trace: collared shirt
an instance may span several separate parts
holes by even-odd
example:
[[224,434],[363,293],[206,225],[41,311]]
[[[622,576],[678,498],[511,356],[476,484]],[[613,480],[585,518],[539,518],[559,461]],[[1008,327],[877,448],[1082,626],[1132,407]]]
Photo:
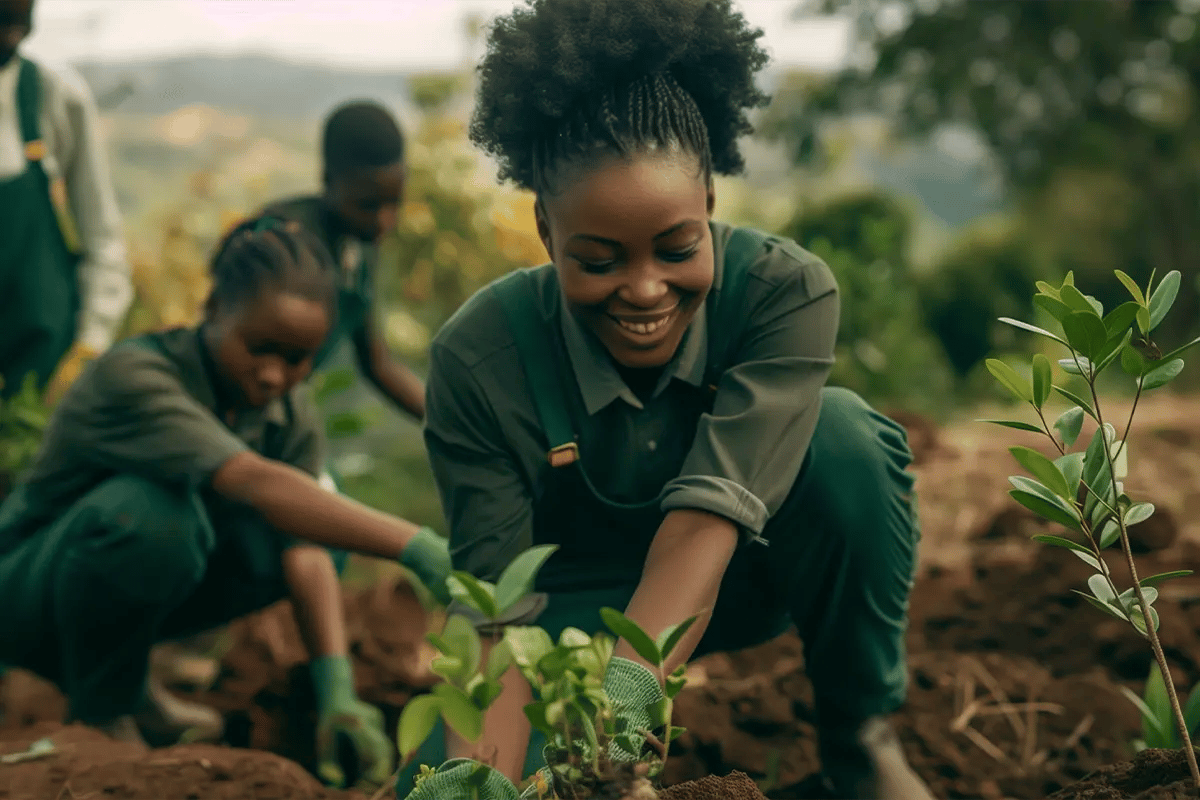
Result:
[[269,433],[280,435],[280,459],[316,477],[322,464],[323,432],[311,395],[303,384],[293,389],[288,402],[278,398],[263,408],[239,411],[233,426],[222,421],[212,374],[207,367],[196,329],[183,328],[146,335],[161,344],[163,352],[137,338],[124,340],[93,361],[57,404],[39,452],[21,483],[27,509],[19,527],[28,536],[56,517],[89,491],[114,475],[130,474],[154,481],[207,491],[210,478],[229,459],[250,449],[263,454]]
[[[90,89],[75,71],[64,67],[52,69],[38,62],[40,82],[40,134],[47,151],[42,163],[50,179],[64,178],[70,207],[84,249],[78,270],[81,299],[77,341],[101,353],[115,341],[133,297],[131,271],[122,235],[121,221],[100,130],[99,116]],[[0,70],[0,182],[22,173],[26,167],[16,95],[20,59],[15,57]]]
[[[698,313],[651,396],[642,402],[624,382],[601,343],[569,315],[552,264],[537,269],[538,300],[530,314],[541,314],[563,336],[568,362],[554,366],[575,376],[588,414],[580,435],[580,456],[595,486],[614,501],[632,501],[657,493],[662,511],[686,508],[708,511],[733,521],[749,538],[761,535],[768,520],[781,506],[798,476],[819,415],[821,390],[833,365],[840,308],[835,278],[820,259],[791,242],[771,246],[750,266],[743,305],[747,319],[735,360],[720,380],[712,412],[701,416],[693,432],[678,410],[704,381],[709,337],[735,335],[728,331],[713,331],[706,315]],[[497,300],[485,291],[475,294],[440,330],[431,347],[425,440],[447,517],[456,567],[490,579],[532,542],[534,508],[548,472],[547,441],[531,399],[512,334]],[[717,281],[724,272],[723,248],[733,228],[715,221],[711,226]],[[683,461],[682,470],[665,471]]]

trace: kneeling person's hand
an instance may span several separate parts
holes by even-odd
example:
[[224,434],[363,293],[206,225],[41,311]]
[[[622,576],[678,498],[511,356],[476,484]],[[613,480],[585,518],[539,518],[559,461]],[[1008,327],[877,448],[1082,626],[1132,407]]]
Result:
[[355,694],[350,663],[347,656],[326,656],[314,660],[311,667],[317,698],[318,719],[316,737],[317,771],[322,780],[333,786],[342,787],[345,782],[345,772],[340,762],[339,741],[343,737],[350,743],[357,758],[360,775],[363,779],[377,785],[383,784],[392,773],[394,747],[384,732],[384,717],[379,709],[360,700]]

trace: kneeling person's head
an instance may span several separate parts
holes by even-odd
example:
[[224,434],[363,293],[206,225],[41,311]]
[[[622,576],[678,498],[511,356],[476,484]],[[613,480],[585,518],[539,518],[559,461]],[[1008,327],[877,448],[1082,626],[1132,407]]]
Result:
[[404,137],[396,121],[388,111],[376,103],[360,101],[339,106],[326,120],[322,138],[324,197],[326,204],[346,233],[367,241],[375,241],[395,225],[399,206],[403,200],[406,173],[404,165]]
[[212,289],[205,307],[204,338],[224,384],[244,406],[260,407],[287,393],[311,372],[313,359],[331,329],[336,311],[335,267],[324,245],[297,223],[264,217],[244,221],[222,240],[211,265]]

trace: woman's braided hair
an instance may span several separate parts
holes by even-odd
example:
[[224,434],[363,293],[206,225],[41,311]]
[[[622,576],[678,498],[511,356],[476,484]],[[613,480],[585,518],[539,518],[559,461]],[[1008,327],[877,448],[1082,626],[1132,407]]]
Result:
[[769,101],[755,84],[755,75],[769,59],[757,42],[763,32],[751,28],[729,0],[526,0],[526,5],[492,23],[487,52],[479,68],[480,81],[470,133],[473,142],[500,162],[500,178],[538,192],[550,190],[550,174],[560,162],[584,161],[602,153],[628,154],[651,148],[679,146],[699,156],[705,175],[738,173],[744,166],[737,137],[753,131],[745,112]]

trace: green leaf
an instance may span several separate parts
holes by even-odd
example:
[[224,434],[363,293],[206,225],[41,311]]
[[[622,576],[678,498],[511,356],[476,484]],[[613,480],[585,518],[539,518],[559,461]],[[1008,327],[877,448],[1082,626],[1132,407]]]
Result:
[[1124,347],[1130,343],[1133,335],[1132,331],[1127,331],[1120,337],[1109,341],[1102,350],[1098,357],[1096,368],[1096,372],[1101,372],[1119,357]]
[[326,433],[329,438],[341,438],[361,435],[366,429],[366,420],[357,412],[341,412],[329,416],[325,424]]
[[1105,327],[1111,340],[1122,336],[1128,332],[1132,333],[1132,326],[1135,321],[1138,310],[1141,306],[1135,302],[1127,302],[1112,310],[1104,319]]
[[682,689],[686,684],[686,674],[687,668],[686,664],[681,664],[665,679],[665,692],[668,698],[674,698]]
[[556,732],[553,727],[546,718],[546,711],[547,703],[543,702],[536,702],[524,705],[524,713],[534,729],[539,731],[546,735],[548,740],[553,741]]
[[343,368],[322,373],[316,381],[313,392],[314,398],[318,403],[322,403],[332,396],[348,389],[354,385],[355,379],[354,371],[348,368]]
[[1144,578],[1139,581],[1143,587],[1154,586],[1171,579],[1187,576],[1193,574],[1193,570],[1175,570]]
[[483,712],[475,706],[470,697],[460,689],[447,683],[440,683],[433,687],[432,692],[439,699],[442,714],[448,725],[465,740],[475,743],[480,737],[482,732]]
[[1101,574],[1090,575],[1087,583],[1093,594],[1099,601],[1109,604],[1113,604],[1117,597],[1112,590],[1107,578]]
[[1141,390],[1146,391],[1160,387],[1175,379],[1185,366],[1183,359],[1176,358],[1153,368],[1148,371],[1142,379]]
[[441,708],[439,697],[431,694],[425,694],[411,698],[405,705],[401,713],[397,730],[397,744],[400,755],[406,759],[416,752],[431,734],[436,724]]
[[1144,307],[1139,309],[1136,318],[1139,329],[1143,335],[1147,335],[1150,330],[1150,317],[1148,309]]
[[554,650],[554,645],[548,634],[543,628],[530,626],[512,626],[504,629],[503,640],[507,645],[514,661],[528,677],[528,672],[536,668],[539,662],[549,653]]
[[470,697],[475,706],[482,710],[488,709],[494,701],[498,698],[502,691],[502,687],[499,681],[495,680],[480,679],[472,689],[470,693]]
[[1019,430],[1037,433],[1041,433],[1044,431],[1039,427],[1029,423],[1017,421],[989,419],[977,419],[976,422],[994,424],[1014,429]]
[[1091,555],[1091,551],[1086,546],[1063,537],[1048,535],[1034,535],[1031,539],[1045,544],[1056,546]]
[[591,643],[591,639],[585,632],[578,628],[572,627],[566,627],[560,635],[559,645],[568,648],[573,649],[590,647]]
[[1148,519],[1153,515],[1155,508],[1153,504],[1146,502],[1141,502],[1135,504],[1125,511],[1125,522],[1127,527],[1135,525]]
[[1100,601],[1089,594],[1076,590],[1070,590],[1082,597],[1094,607],[1103,612],[1123,621],[1128,621],[1128,619],[1121,610]]
[[447,619],[442,632],[442,637],[448,648],[447,655],[457,659],[461,662],[461,671],[458,679],[464,682],[479,670],[482,656],[482,646],[480,638],[472,623],[462,614],[453,614]]
[[663,659],[654,641],[632,620],[619,611],[609,607],[605,607],[600,610],[601,617],[609,629],[618,637],[625,640],[642,658],[655,666],[661,666]]
[[1148,333],[1158,327],[1175,302],[1181,284],[1181,275],[1179,271],[1172,269],[1162,280],[1154,290],[1148,302],[1149,312],[1149,322]]
[[999,317],[999,321],[1017,328],[1038,334],[1051,339],[1061,344],[1068,344],[1062,338],[1044,329],[1034,325],[1007,317]]
[[670,626],[662,631],[655,643],[664,662],[681,639],[699,617],[693,616],[676,625]]
[[1098,541],[1098,546],[1102,549],[1108,548],[1120,538],[1120,528],[1117,522],[1112,519],[1108,519],[1101,529]]
[[1059,299],[1060,294],[1059,289],[1044,281],[1035,281],[1035,285],[1040,294],[1048,296],[1054,299]]
[[1024,379],[1009,365],[997,359],[987,359],[985,364],[990,373],[1016,396],[1026,402],[1032,403],[1033,398],[1031,385]]
[[1115,270],[1115,275],[1130,293],[1134,300],[1140,306],[1145,306],[1146,302],[1141,289],[1127,274],[1120,270]]
[[640,742],[636,741],[631,735],[618,735],[612,739],[622,751],[623,750],[630,755],[635,757],[639,757],[641,753],[641,749]]
[[500,610],[494,597],[495,587],[489,583],[479,580],[469,573],[461,571],[453,571],[447,581],[447,587],[453,597],[479,612],[489,619],[496,619],[499,615]]
[[[1144,617],[1140,610],[1140,606],[1136,605],[1130,610],[1129,620],[1138,632],[1144,636],[1148,636]],[[1157,611],[1152,605],[1148,609],[1153,627],[1157,631],[1160,625],[1160,619]]]
[[1034,479],[1018,475],[1009,477],[1010,484],[1017,489],[1037,496],[1059,507],[1066,513],[1071,514],[1071,509],[1069,504],[1047,487]]
[[1074,407],[1063,412],[1054,423],[1053,427],[1058,433],[1064,447],[1071,447],[1078,438],[1081,431],[1085,413],[1082,408]]
[[1008,492],[1017,502],[1036,513],[1040,516],[1074,530],[1081,530],[1080,520],[1064,511],[1062,507],[1054,504],[1037,495],[1024,491],[1014,489]]
[[499,680],[513,663],[514,659],[508,642],[505,638],[492,646],[487,659],[484,674],[488,680]]
[[1192,688],[1183,709],[1185,723],[1190,735],[1194,735],[1199,724],[1200,726],[1200,682]]
[[1124,686],[1118,686],[1121,692],[1141,713],[1143,721],[1155,729],[1158,736],[1164,737],[1168,734],[1161,728],[1161,723],[1156,716],[1153,710],[1146,704],[1144,700],[1131,690]]
[[1121,363],[1123,371],[1132,376],[1136,377],[1140,377],[1144,371],[1146,362],[1145,359],[1138,350],[1130,345],[1127,345],[1122,348],[1121,357]]
[[1074,357],[1059,359],[1057,363],[1063,371],[1073,375],[1086,376],[1091,370],[1092,366],[1090,360],[1082,356],[1074,356]]
[[1165,362],[1174,359],[1193,346],[1200,343],[1200,337],[1199,337],[1176,349],[1168,353],[1161,358],[1159,362]]
[[1089,401],[1062,387],[1058,386],[1052,387],[1062,396],[1084,410],[1090,416],[1094,419],[1095,414]]
[[1073,313],[1081,313],[1098,316],[1093,305],[1089,302],[1088,298],[1074,286],[1065,284],[1060,290],[1060,299],[1071,309]]
[[1061,321],[1067,314],[1071,313],[1071,309],[1057,298],[1046,294],[1039,294],[1034,296],[1033,302],[1048,313],[1056,320],[1061,323]]
[[[1078,494],[1081,482],[1083,467],[1083,453],[1067,453],[1054,460],[1055,465],[1063,475],[1066,480],[1069,489],[1068,502],[1073,503]],[[1080,414],[1082,418],[1082,411],[1075,409]]]
[[1106,432],[1105,428],[1097,427],[1090,442],[1085,454],[1083,480],[1094,493],[1098,493],[1102,496],[1106,496],[1111,484],[1111,474],[1106,452]]
[[1033,356],[1032,365],[1033,401],[1036,407],[1040,409],[1045,403],[1051,393],[1052,375],[1050,362],[1043,354],[1038,353]]
[[685,733],[687,732],[687,728],[680,726],[671,726],[669,735],[671,742],[675,740]]
[[549,557],[558,549],[558,545],[539,545],[529,548],[520,554],[505,568],[496,585],[495,602],[501,612],[506,611],[526,595],[532,592],[538,571]]
[[1054,462],[1040,452],[1027,447],[1015,446],[1008,450],[1020,464],[1038,480],[1056,495],[1072,503],[1074,496],[1070,491],[1065,477]]
[[1070,347],[1090,360],[1098,360],[1101,356],[1104,348],[1108,341],[1108,334],[1101,319],[1092,311],[1074,311],[1063,320],[1063,327]]
[[1101,570],[1102,568],[1098,559],[1090,553],[1077,550],[1073,550],[1072,553],[1095,570]]

